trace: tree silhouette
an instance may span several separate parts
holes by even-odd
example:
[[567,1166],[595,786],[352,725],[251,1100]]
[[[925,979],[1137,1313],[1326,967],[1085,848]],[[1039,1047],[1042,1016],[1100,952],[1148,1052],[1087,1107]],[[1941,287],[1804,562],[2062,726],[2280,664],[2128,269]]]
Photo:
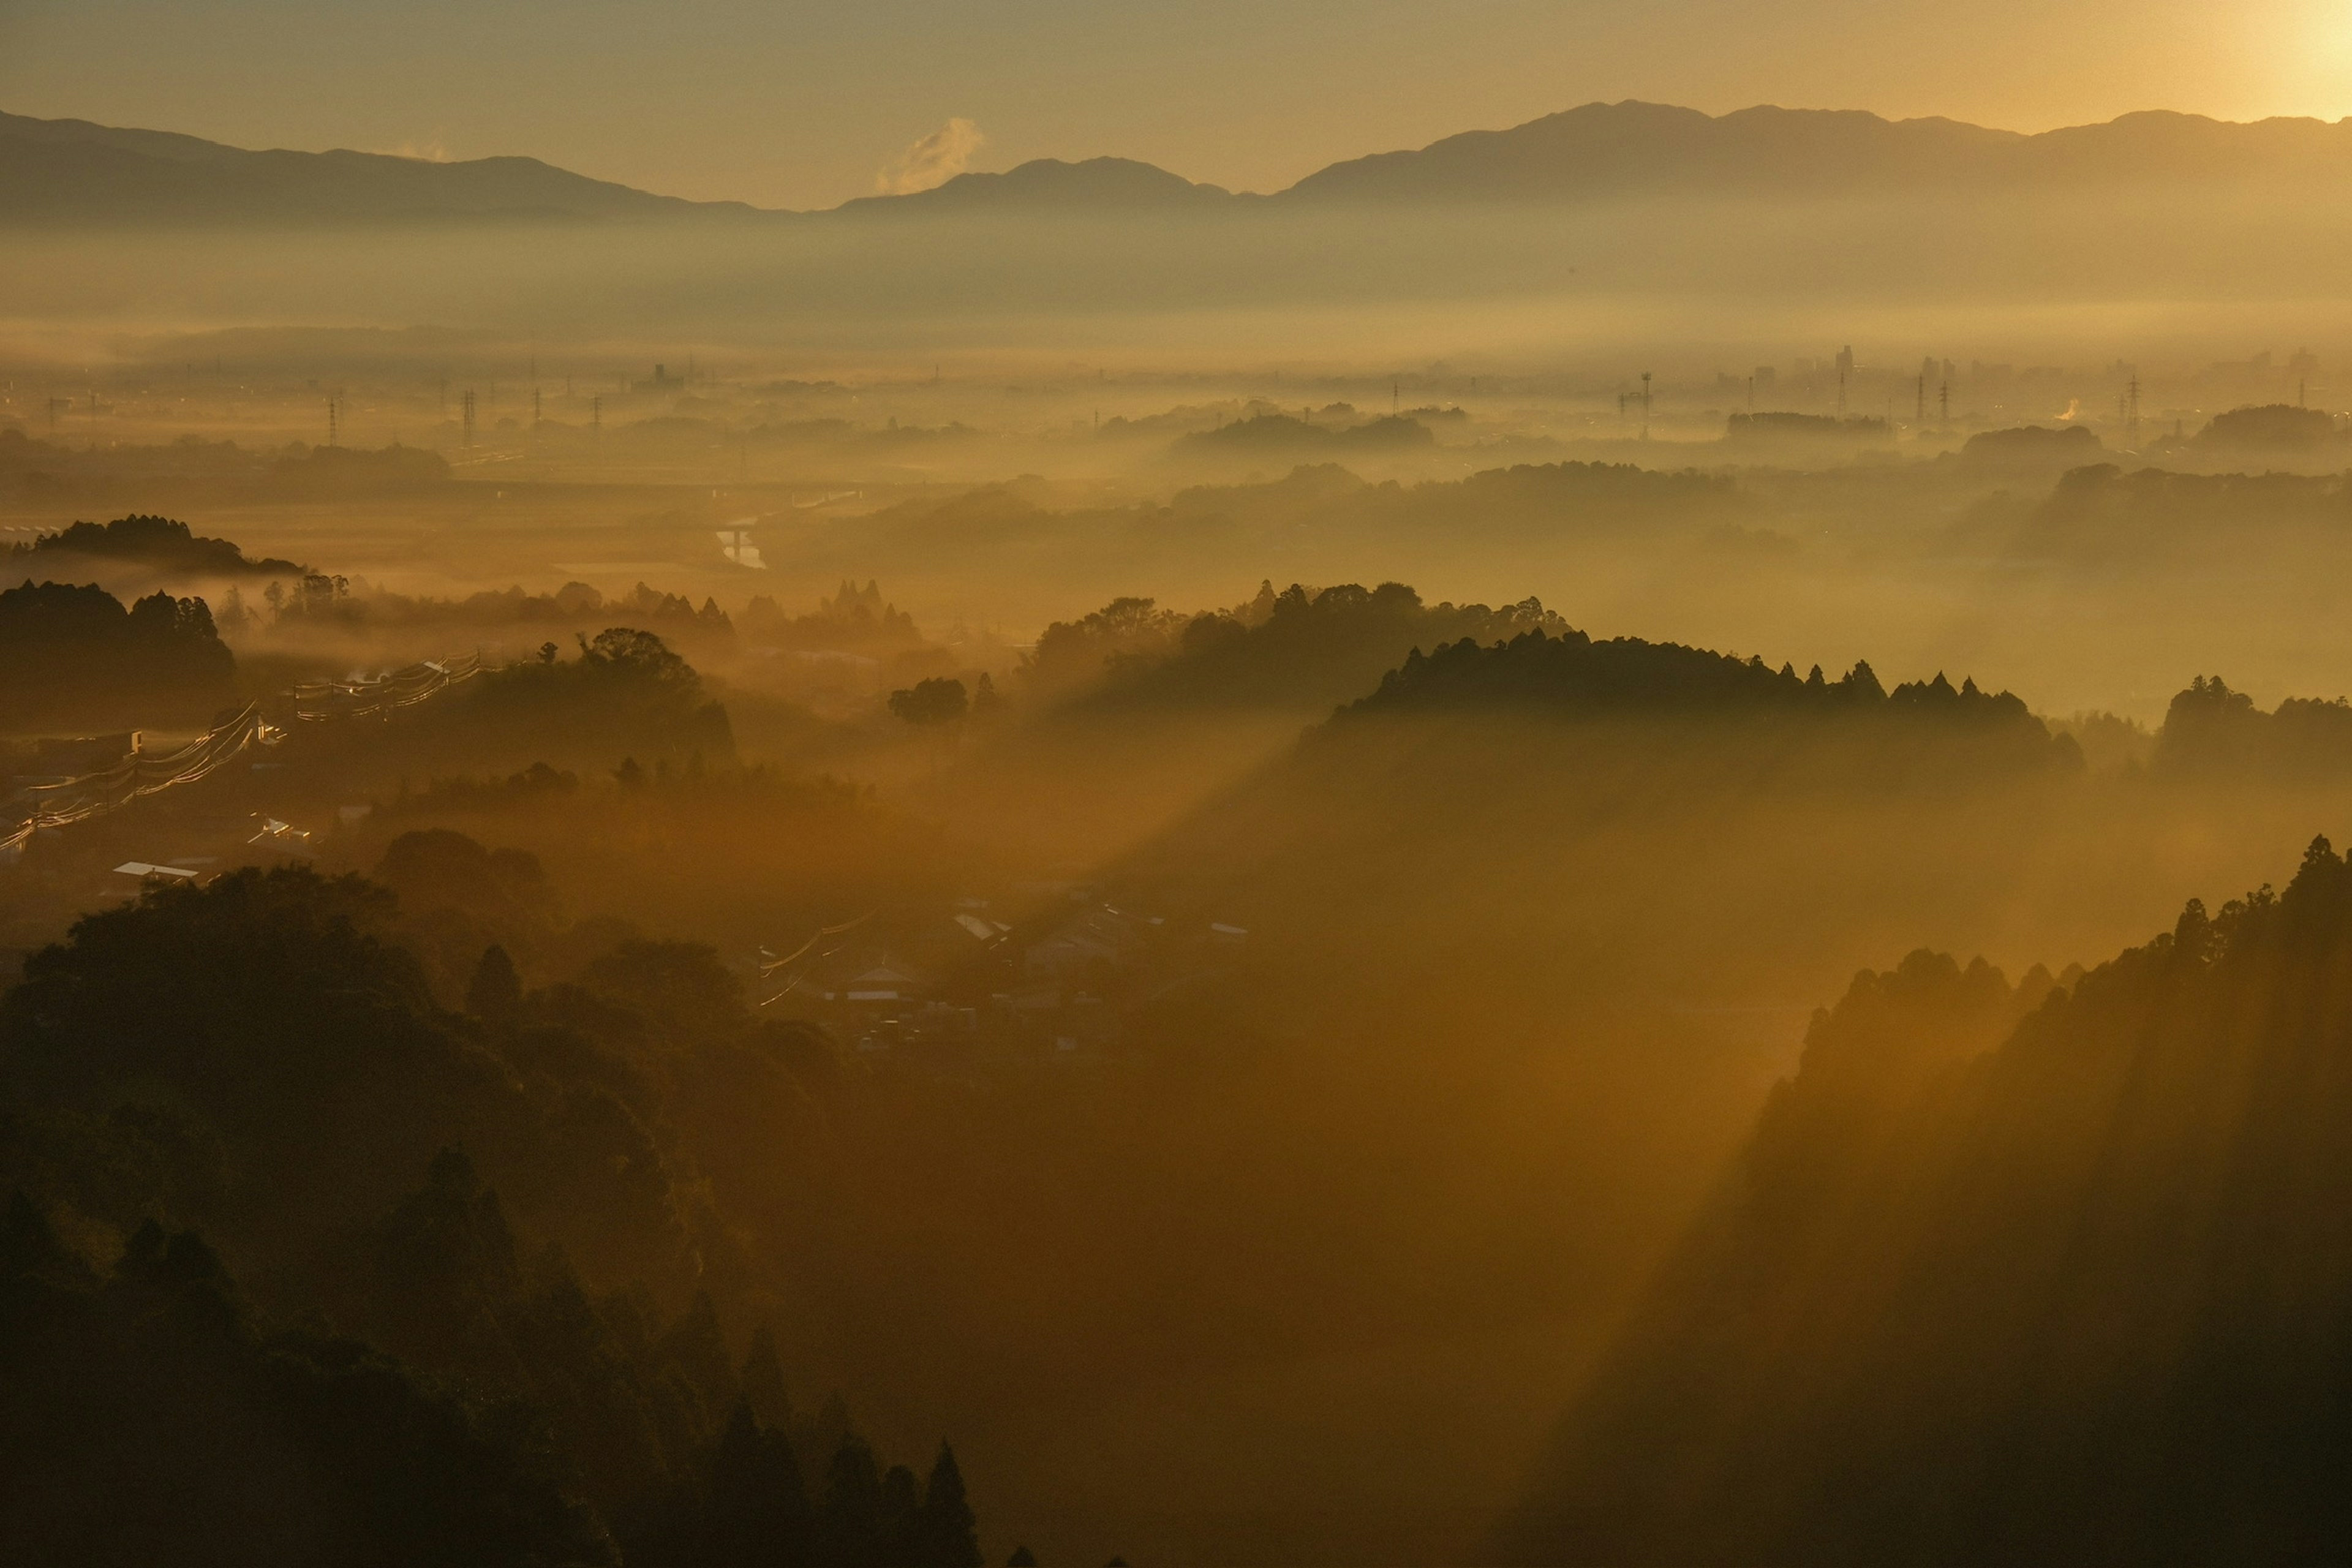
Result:
[[761,1424],[747,1402],[736,1403],[712,1458],[708,1537],[713,1563],[730,1565],[772,1564],[783,1568],[807,1561],[811,1519],[806,1495],[790,1442],[781,1429]]
[[521,983],[510,958],[503,947],[494,944],[485,949],[466,993],[467,1012],[488,1022],[504,1022],[514,1016],[521,1002]]
[[951,678],[932,678],[918,682],[915,687],[893,691],[888,700],[889,711],[905,721],[919,727],[936,727],[955,723],[965,718],[971,706],[963,682]]
[[924,1486],[919,1534],[918,1568],[980,1568],[982,1559],[976,1533],[976,1520],[967,1498],[964,1481],[950,1445],[943,1440]]

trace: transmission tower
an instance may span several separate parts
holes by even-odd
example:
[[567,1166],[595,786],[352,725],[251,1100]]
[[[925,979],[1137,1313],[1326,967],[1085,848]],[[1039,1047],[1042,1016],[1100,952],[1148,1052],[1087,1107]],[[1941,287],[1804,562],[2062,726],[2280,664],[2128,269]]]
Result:
[[1653,374],[1645,371],[1642,375],[1641,405],[1642,408],[1642,425],[1641,438],[1645,441],[1649,439],[1652,407],[1652,390]]
[[468,388],[462,395],[462,430],[461,446],[469,449],[474,444],[476,426],[476,393]]

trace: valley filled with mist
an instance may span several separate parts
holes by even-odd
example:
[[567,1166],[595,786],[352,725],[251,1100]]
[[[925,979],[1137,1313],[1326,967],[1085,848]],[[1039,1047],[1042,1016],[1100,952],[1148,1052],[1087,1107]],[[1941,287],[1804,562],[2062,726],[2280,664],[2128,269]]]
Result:
[[654,195],[535,162],[248,151],[166,133],[0,115],[0,1555],[35,1561],[751,1565],[2307,1562],[2346,1551],[2352,1075],[2352,294],[2336,266],[2352,124],[2147,115],[2030,136],[1939,121],[1761,109],[1717,117],[1628,100],[1334,165],[1273,194],[1233,193],[1126,160],[1025,164],[804,214]]

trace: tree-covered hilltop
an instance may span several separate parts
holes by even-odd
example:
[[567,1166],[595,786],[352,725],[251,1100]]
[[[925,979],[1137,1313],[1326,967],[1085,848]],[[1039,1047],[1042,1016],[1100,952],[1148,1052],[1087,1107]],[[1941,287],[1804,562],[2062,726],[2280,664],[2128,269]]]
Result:
[[1538,626],[1491,646],[1468,638],[1438,646],[1427,655],[1416,647],[1371,693],[1342,710],[1342,720],[1395,714],[1453,714],[1496,710],[1566,715],[1646,718],[1700,716],[1856,719],[1998,739],[2024,755],[2055,763],[2078,760],[2074,742],[2052,734],[2015,694],[1985,692],[1968,678],[1956,689],[1942,673],[1886,689],[1864,661],[1832,681],[1816,666],[1802,678],[1787,663],[1775,671],[1762,659],[1629,637],[1598,640],[1570,627],[1553,634]]
[[236,659],[218,636],[205,601],[157,593],[126,605],[99,586],[29,581],[0,594],[0,731],[53,728],[122,728],[199,721],[232,697]]
[[528,984],[502,945],[476,946],[462,1013],[436,999],[434,964],[467,931],[525,942],[550,928],[536,866],[443,833],[398,841],[384,868],[409,904],[374,882],[291,868],[148,890],[136,903],[86,918],[0,999],[0,1555],[12,1560],[655,1564],[656,1568],[978,1568],[971,1515],[953,1455],[940,1447],[924,1478],[876,1458],[838,1400],[797,1407],[785,1394],[790,1346],[759,1325],[782,1298],[772,1258],[824,1204],[820,1108],[831,1052],[807,1031],[756,1022],[709,950],[613,936],[568,982]]
[[[605,771],[633,758],[632,767],[714,767],[733,763],[736,745],[728,710],[712,695],[698,671],[661,637],[635,626],[608,626],[592,636],[574,633],[570,650],[546,641],[536,653],[487,671],[433,700],[394,713],[381,726],[323,722],[306,731],[305,766],[314,784],[341,778],[352,790],[373,791],[388,776],[473,769],[510,770],[543,763],[560,769]],[[305,710],[329,716],[370,699],[362,688],[355,692],[305,690]]]
[[2066,984],[2038,973],[2014,990],[1991,970],[1919,953],[1890,975],[1864,974],[1836,1008],[1816,1017],[1799,1071],[1773,1095],[1744,1158],[1569,1418],[1538,1488],[1496,1545],[1497,1561],[1608,1564],[2335,1562],[2352,1551],[2352,1511],[2341,1479],[2352,1448],[2352,868],[2320,839],[2283,893],[2264,889],[2210,913],[2192,900],[2171,931]]
[[2194,778],[2264,776],[2275,779],[2322,778],[2352,771],[2352,703],[2340,697],[2333,700],[2285,698],[2271,710],[2263,710],[2246,692],[2231,689],[2221,677],[2199,677],[2172,699],[2153,751],[2152,766],[2165,775]]
[[1146,598],[1121,598],[1076,621],[1055,623],[1045,630],[1021,670],[1030,689],[1048,694],[1089,691],[1100,705],[1180,703],[1321,707],[1361,690],[1417,645],[1451,638],[1499,638],[1566,624],[1533,598],[1497,609],[1482,605],[1427,604],[1408,585],[1388,582],[1370,590],[1352,583],[1312,590],[1296,584],[1278,594],[1267,581],[1254,598],[1232,608],[1187,616]]
[[158,575],[186,577],[257,577],[269,575],[300,575],[304,568],[279,558],[251,559],[232,541],[195,535],[188,524],[161,516],[135,513],[102,524],[81,521],[56,532],[40,535],[27,543],[0,548],[0,569],[14,562],[31,566],[54,556],[78,556],[93,563],[119,563],[139,567]]

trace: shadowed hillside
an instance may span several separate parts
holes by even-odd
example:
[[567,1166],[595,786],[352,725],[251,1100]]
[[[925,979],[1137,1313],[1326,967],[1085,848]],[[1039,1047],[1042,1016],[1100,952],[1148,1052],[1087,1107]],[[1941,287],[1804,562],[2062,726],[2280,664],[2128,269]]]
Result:
[[2352,1077],[2345,1064],[2352,949],[2352,872],[2321,838],[2283,893],[2263,889],[2210,914],[2192,900],[2174,929],[2066,985],[2037,971],[2014,991],[1997,972],[1921,952],[1887,975],[1863,974],[1834,1010],[1816,1016],[1800,1070],[1774,1094],[1741,1161],[1568,1423],[1530,1500],[1497,1547],[1496,1561],[1592,1563],[2292,1562],[2340,1556],[2352,1534],[2338,1474],[2352,1444],[2344,1323],[2352,1302],[2352,1235],[2342,1216],[2352,1172]]

